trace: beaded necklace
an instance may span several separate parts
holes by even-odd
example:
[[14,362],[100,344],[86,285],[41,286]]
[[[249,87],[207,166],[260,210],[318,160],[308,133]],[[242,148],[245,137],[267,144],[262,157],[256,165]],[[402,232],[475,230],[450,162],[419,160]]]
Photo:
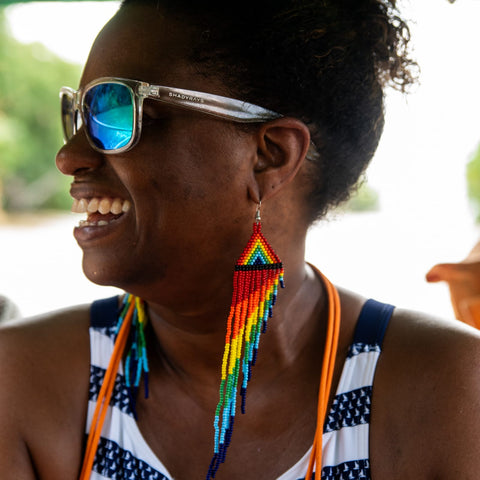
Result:
[[135,418],[137,419],[135,406],[138,389],[143,375],[144,382],[145,398],[148,398],[149,390],[148,385],[148,374],[149,370],[148,363],[144,330],[147,322],[147,317],[143,300],[128,293],[124,298],[117,325],[117,335],[123,323],[130,305],[134,303],[136,308],[133,310],[129,340],[130,348],[125,360],[125,379],[127,388],[129,392],[132,408]]
[[[147,319],[144,302],[139,298],[127,293],[123,301],[117,325],[117,335],[112,355],[98,397],[92,421],[83,463],[79,480],[89,480],[103,425],[112,394],[116,376],[126,345],[130,342],[130,348],[125,361],[125,379],[134,400],[143,374],[146,398],[148,395],[148,366],[144,331]],[[235,338],[227,331],[227,342],[230,346],[226,347],[222,367],[222,379],[221,396],[215,417],[216,434],[215,444],[219,449],[211,464],[206,478],[213,478],[222,458],[225,459],[226,449],[220,450],[221,441],[228,444],[231,438],[235,409],[235,396],[238,383],[238,376],[241,362],[243,366],[244,377],[240,394],[242,398],[242,412],[245,412],[245,402],[246,384],[251,376],[251,367],[255,362],[258,339],[262,329],[251,325],[252,334],[244,349],[246,353],[242,363],[237,355],[238,346],[230,347]],[[324,421],[328,405],[338,344],[340,325],[340,302],[337,290],[323,274],[317,270],[326,288],[329,306],[327,333],[321,374],[317,413],[317,425],[311,454],[305,480],[311,480],[314,469],[321,471],[322,459],[322,438]],[[261,325],[265,328],[267,319],[276,296],[276,291],[283,275],[283,269],[276,281],[269,283],[266,305],[262,306]],[[228,360],[230,351],[234,352],[234,360]],[[219,420],[222,408],[222,426]],[[249,271],[248,267],[237,271]],[[218,452],[222,453],[223,457],[218,458]]]
[[[127,355],[125,365],[125,376],[128,390],[131,391],[133,378],[133,389],[136,391],[129,394],[133,399],[141,381],[142,371],[145,375],[145,394],[148,395],[148,364],[146,354],[144,331],[147,318],[144,307],[144,302],[138,297],[128,294],[124,298],[120,309],[116,332],[116,338],[112,355],[101,386],[92,420],[83,462],[79,480],[89,480],[100,438],[101,433],[114,387],[116,375],[128,341],[130,336],[130,349]],[[134,410],[134,401],[131,406]]]

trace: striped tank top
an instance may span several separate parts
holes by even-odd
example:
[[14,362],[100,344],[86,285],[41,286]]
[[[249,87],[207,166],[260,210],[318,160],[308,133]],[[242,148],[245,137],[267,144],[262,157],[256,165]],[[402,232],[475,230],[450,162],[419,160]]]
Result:
[[[385,331],[394,307],[371,300],[365,303],[358,320],[353,342],[350,346],[333,403],[325,421],[323,437],[322,480],[370,479],[369,448],[369,427],[373,380]],[[136,422],[123,374],[123,367],[120,365],[90,478],[94,480],[174,480],[143,438]],[[88,434],[98,396],[113,348],[118,311],[118,296],[94,302],[91,308],[90,342],[91,350],[90,383],[86,433]],[[306,474],[311,448],[298,462],[276,480],[303,480]]]

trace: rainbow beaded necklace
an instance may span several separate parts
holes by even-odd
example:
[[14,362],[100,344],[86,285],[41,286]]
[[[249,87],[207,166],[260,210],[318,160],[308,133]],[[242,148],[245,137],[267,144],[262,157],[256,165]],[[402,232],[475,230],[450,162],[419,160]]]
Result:
[[137,393],[143,374],[144,384],[145,398],[148,398],[149,393],[148,374],[149,370],[148,363],[145,336],[144,332],[148,318],[145,311],[145,305],[143,300],[130,294],[126,294],[123,300],[117,325],[117,336],[132,303],[135,307],[132,313],[131,324],[128,343],[130,347],[125,359],[125,380],[128,390],[133,413],[136,419],[136,403]]
[[[144,302],[139,298],[127,293],[120,309],[117,325],[115,344],[100,390],[91,423],[79,480],[89,480],[107,411],[114,388],[116,377],[127,343],[130,347],[125,362],[128,367],[125,372],[126,382],[129,387],[135,389],[130,394],[132,398],[136,397],[136,392],[140,384],[143,371],[145,375],[145,392],[148,396],[148,366],[144,333],[147,318],[144,307]],[[134,402],[131,406],[134,410]]]

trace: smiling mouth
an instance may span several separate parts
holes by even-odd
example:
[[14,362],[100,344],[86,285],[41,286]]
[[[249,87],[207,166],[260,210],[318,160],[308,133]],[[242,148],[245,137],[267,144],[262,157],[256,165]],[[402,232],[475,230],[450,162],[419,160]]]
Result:
[[87,213],[87,220],[80,220],[78,227],[99,227],[106,226],[118,219],[125,213],[129,211],[131,207],[130,201],[117,198],[102,197],[102,198],[95,197],[90,199],[84,198],[78,199],[74,199],[71,211],[75,213]]

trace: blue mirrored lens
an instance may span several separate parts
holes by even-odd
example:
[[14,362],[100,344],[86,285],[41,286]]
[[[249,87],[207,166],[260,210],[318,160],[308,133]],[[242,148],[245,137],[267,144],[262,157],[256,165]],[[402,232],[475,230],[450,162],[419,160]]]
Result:
[[93,143],[99,148],[105,150],[113,150],[121,148],[128,144],[133,136],[134,122],[134,104],[133,93],[127,86],[116,83],[105,83],[93,87],[86,93],[84,101],[84,116],[88,133]]

